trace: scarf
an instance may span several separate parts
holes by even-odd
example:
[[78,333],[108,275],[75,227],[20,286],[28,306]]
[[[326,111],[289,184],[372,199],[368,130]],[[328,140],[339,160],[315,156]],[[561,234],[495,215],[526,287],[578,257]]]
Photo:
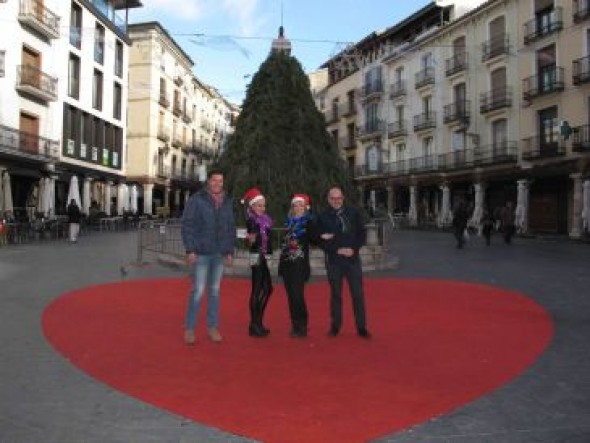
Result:
[[336,210],[335,209],[335,214],[338,220],[338,224],[340,229],[342,233],[346,233],[349,232],[350,228],[350,222],[345,214],[345,209],[346,208],[342,207],[340,209]]
[[273,221],[269,215],[265,213],[258,215],[249,208],[247,210],[249,219],[253,220],[254,223],[259,227],[261,239],[261,253],[266,254],[268,243],[269,241],[268,236],[268,232],[273,225]]
[[311,219],[311,215],[308,210],[304,215],[298,217],[292,216],[288,216],[287,220],[285,223],[285,225],[288,230],[288,235],[287,233],[289,239],[301,239],[305,232],[305,226]]

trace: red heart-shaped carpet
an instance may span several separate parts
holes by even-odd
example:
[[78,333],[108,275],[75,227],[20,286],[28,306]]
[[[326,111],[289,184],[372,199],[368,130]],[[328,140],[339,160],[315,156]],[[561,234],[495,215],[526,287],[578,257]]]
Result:
[[553,330],[550,317],[540,306],[519,293],[488,286],[449,281],[398,279],[366,279],[365,287],[369,327],[375,337],[367,341],[355,336],[349,294],[345,291],[345,324],[340,337],[327,338],[329,289],[327,283],[308,284],[306,294],[310,316],[310,336],[306,339],[289,338],[290,324],[283,285],[276,285],[267,310],[266,323],[273,332],[264,340],[247,336],[249,280],[224,279],[222,289],[221,331],[225,339],[220,345],[207,341],[202,306],[195,347],[183,344],[183,322],[189,279],[160,279],[123,282],[90,287],[65,294],[50,304],[43,315],[44,334],[57,350],[88,374],[131,396],[202,423],[267,442],[360,442],[386,435],[450,411],[508,382],[532,364],[549,343]]

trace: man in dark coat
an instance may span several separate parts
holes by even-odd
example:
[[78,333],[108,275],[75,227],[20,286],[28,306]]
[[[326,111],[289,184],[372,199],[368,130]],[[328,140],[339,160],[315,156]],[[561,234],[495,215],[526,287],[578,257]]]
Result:
[[457,248],[462,249],[464,245],[465,239],[465,232],[467,225],[469,216],[469,212],[467,208],[467,204],[463,198],[460,198],[454,208],[453,213],[453,219],[452,223],[454,236],[457,242]]
[[69,239],[72,243],[76,243],[78,238],[80,227],[80,223],[82,216],[80,209],[75,199],[71,199],[71,200],[66,210],[68,219],[69,229]]
[[313,234],[318,240],[320,247],[324,250],[327,274],[331,290],[330,306],[331,318],[331,325],[328,335],[334,337],[338,335],[342,325],[342,284],[344,277],[347,280],[352,298],[356,327],[358,335],[363,338],[370,338],[371,336],[366,327],[366,318],[361,258],[358,253],[366,240],[366,230],[360,213],[357,209],[350,206],[344,206],[344,198],[341,188],[334,187],[329,190],[328,197],[328,203],[330,207],[319,215],[316,222],[312,228]]

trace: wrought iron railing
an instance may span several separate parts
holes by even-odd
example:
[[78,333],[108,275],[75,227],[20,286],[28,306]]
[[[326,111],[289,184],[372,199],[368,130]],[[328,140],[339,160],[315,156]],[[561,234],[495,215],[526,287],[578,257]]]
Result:
[[486,61],[501,55],[506,55],[510,52],[510,47],[509,36],[503,34],[491,38],[491,39],[483,43],[482,44],[482,61]]
[[434,67],[428,67],[420,71],[415,74],[415,88],[417,89],[423,87],[427,85],[434,84],[435,80],[435,71]]
[[582,84],[590,81],[590,56],[586,56],[573,61],[573,84],[576,85]]
[[419,157],[412,158],[408,161],[410,161],[410,168],[412,172],[424,172],[436,170],[438,169],[438,156],[434,154],[430,154],[432,155],[427,155]]
[[516,163],[518,159],[518,141],[504,141],[488,145],[479,146],[473,150],[474,152],[474,165],[486,165],[506,163]]
[[545,36],[563,29],[562,8],[557,6],[554,10],[548,13],[540,14],[536,17],[528,22],[524,26],[524,44],[528,44],[537,40]]
[[167,108],[170,106],[170,101],[167,97],[165,93],[160,93],[159,98],[159,104],[164,107]]
[[21,156],[32,156],[42,160],[49,161],[59,158],[59,142],[42,137],[0,124],[0,151]]
[[360,127],[359,132],[359,137],[363,137],[382,134],[384,131],[384,125],[383,121],[379,120],[371,121],[365,123],[364,125]]
[[480,113],[484,114],[498,109],[510,107],[512,106],[512,91],[510,87],[503,87],[494,89],[486,93],[482,93],[480,97]]
[[576,24],[581,22],[590,18],[590,0],[574,0],[573,5],[573,20]]
[[159,178],[163,178],[165,179],[170,178],[171,174],[171,170],[169,166],[165,165],[158,165],[157,174],[157,175]]
[[35,66],[31,65],[17,65],[17,87],[21,88],[24,87],[29,87],[35,90],[45,97],[51,100],[57,100],[57,89],[58,79],[43,72]]
[[353,149],[356,147],[356,143],[354,137],[350,136],[342,136],[344,137],[339,137],[338,142],[338,148],[341,149],[348,150]]
[[162,127],[160,128],[158,128],[157,138],[162,141],[167,142],[170,140],[170,131],[168,128]]
[[407,88],[405,80],[400,80],[390,85],[390,98],[395,98],[406,95],[407,93]]
[[60,34],[60,17],[45,6],[42,0],[20,0],[19,18],[31,19],[35,22],[40,24],[46,35],[53,38],[58,38]]
[[572,139],[572,150],[575,152],[586,152],[590,151],[590,125],[584,125],[573,128]]
[[563,91],[565,87],[565,81],[564,68],[554,66],[543,68],[540,72],[533,76],[523,79],[523,99],[526,101],[530,101],[537,97],[550,93]]
[[383,82],[380,80],[374,80],[373,82],[367,83],[364,84],[361,90],[361,97],[363,98],[367,98],[372,95],[377,94],[379,94],[383,93]]
[[393,137],[406,136],[408,132],[407,125],[407,121],[405,120],[400,120],[388,124],[388,135],[389,137]]
[[470,111],[471,103],[467,99],[462,101],[457,101],[451,104],[444,106],[444,114],[443,119],[444,123],[448,123],[459,122],[468,123],[470,119]]
[[414,116],[413,121],[413,125],[414,131],[418,131],[422,130],[429,129],[436,127],[436,113],[431,111]]
[[457,53],[452,57],[446,60],[446,67],[445,72],[446,76],[451,76],[462,71],[466,70],[468,67],[468,53],[463,51]]
[[551,140],[544,140],[537,136],[533,136],[522,140],[522,158],[525,160],[530,160],[562,156],[566,154],[565,145],[556,136]]

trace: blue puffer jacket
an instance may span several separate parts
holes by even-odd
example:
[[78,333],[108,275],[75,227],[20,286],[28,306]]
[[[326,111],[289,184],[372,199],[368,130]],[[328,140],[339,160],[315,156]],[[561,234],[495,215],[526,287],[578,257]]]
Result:
[[212,198],[205,188],[192,195],[185,206],[182,221],[182,239],[187,253],[194,252],[200,255],[209,255],[219,253],[223,255],[233,254],[236,235],[236,230],[231,198],[226,195],[220,208],[216,209]]

